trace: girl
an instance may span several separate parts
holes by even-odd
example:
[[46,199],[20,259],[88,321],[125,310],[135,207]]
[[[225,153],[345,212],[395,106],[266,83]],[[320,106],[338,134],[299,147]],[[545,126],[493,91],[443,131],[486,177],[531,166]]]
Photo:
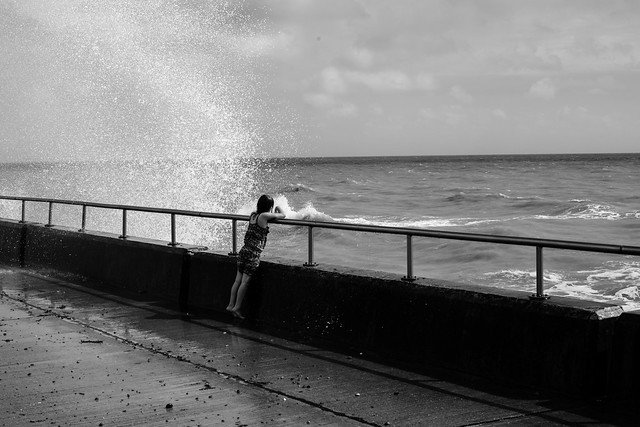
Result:
[[268,222],[277,219],[281,219],[285,217],[280,208],[276,206],[273,213],[274,202],[273,198],[265,194],[258,199],[256,211],[251,214],[249,220],[249,224],[244,239],[244,244],[238,255],[236,278],[232,286],[229,303],[226,310],[232,313],[237,318],[244,319],[241,309],[248,283],[251,277],[255,272],[259,264],[259,258],[266,244],[267,236],[269,231]]

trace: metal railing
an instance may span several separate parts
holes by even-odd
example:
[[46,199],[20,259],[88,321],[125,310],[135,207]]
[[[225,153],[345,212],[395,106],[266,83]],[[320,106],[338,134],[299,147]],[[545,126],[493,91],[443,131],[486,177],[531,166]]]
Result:
[[[543,274],[543,248],[573,250],[578,251],[640,256],[640,247],[547,239],[469,233],[383,226],[363,225],[345,223],[282,219],[273,222],[281,224],[308,228],[308,258],[304,265],[310,267],[318,265],[314,262],[314,228],[320,228],[381,234],[406,235],[407,274],[402,279],[410,282],[417,278],[413,275],[413,237],[421,237],[534,247],[536,263],[536,293],[530,298],[543,300],[549,297],[544,293]],[[176,246],[176,217],[180,216],[231,220],[232,250],[229,255],[237,255],[237,221],[249,221],[249,216],[243,215],[205,212],[126,205],[99,203],[43,198],[0,196],[0,200],[21,201],[21,222],[25,223],[26,202],[49,203],[47,228],[53,226],[53,204],[82,206],[82,225],[78,231],[85,232],[88,207],[122,211],[122,234],[118,237],[127,239],[127,211],[167,214],[170,215],[171,235],[169,245]]]

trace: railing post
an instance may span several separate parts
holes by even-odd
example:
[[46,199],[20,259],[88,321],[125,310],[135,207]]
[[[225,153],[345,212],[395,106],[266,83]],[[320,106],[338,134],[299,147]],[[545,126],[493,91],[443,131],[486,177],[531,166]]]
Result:
[[227,255],[232,256],[237,256],[237,221],[236,219],[232,219],[232,251]]
[[402,278],[402,280],[407,281],[414,281],[417,279],[416,278],[413,274],[413,267],[412,244],[412,235],[407,235],[407,274],[406,276]]
[[171,213],[171,240],[169,244],[171,246],[177,246],[176,237],[176,217],[175,213]]
[[546,294],[544,294],[543,271],[543,246],[536,246],[536,294],[531,295],[529,299],[538,300],[545,300],[551,298]]
[[20,223],[24,223],[26,222],[25,220],[26,202],[26,200],[22,200],[21,217],[21,219]]
[[318,266],[316,265],[318,264],[313,261],[314,250],[313,243],[313,226],[308,226],[308,262],[304,263],[304,266],[309,267],[313,267]]
[[48,223],[44,226],[48,227],[53,227],[52,220],[53,202],[49,202],[48,219]]
[[127,209],[123,209],[122,212],[122,235],[118,237],[125,240],[127,237]]
[[85,232],[86,222],[86,217],[87,207],[86,205],[82,205],[82,213],[81,228],[77,231],[81,232]]

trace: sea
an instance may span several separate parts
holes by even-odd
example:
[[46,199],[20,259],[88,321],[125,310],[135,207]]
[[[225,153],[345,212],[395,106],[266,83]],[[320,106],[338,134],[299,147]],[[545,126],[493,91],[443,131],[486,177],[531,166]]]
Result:
[[[271,194],[289,218],[308,220],[565,240],[583,242],[640,246],[640,154],[571,154],[563,155],[518,155],[251,159],[150,159],[131,161],[113,161],[0,163],[0,195],[25,196],[214,212],[250,214],[260,194]],[[535,248],[422,237],[413,237],[413,272],[416,276],[475,285],[510,289],[531,293],[535,290]],[[619,304],[626,310],[640,309],[640,257],[550,249],[544,249],[544,284],[546,294]],[[406,236],[316,228],[314,233],[314,262],[406,275]],[[177,240],[184,244],[201,245],[223,253],[231,250],[231,221],[177,217]],[[307,228],[272,223],[264,259],[288,258],[303,263],[307,260]],[[170,237],[170,221],[167,215],[129,212],[127,234],[168,241]],[[121,212],[90,207],[87,214],[87,228],[106,232],[121,233]],[[53,224],[79,228],[81,219],[80,207],[54,205]],[[26,220],[47,223],[48,205],[41,203],[27,203]],[[0,217],[20,219],[20,202],[0,200]],[[243,234],[245,223],[239,223],[239,233]]]

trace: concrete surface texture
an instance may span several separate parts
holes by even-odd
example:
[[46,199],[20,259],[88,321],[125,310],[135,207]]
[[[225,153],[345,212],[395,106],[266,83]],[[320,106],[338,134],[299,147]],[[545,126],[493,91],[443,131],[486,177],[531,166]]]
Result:
[[573,399],[549,393],[508,387],[477,378],[425,367],[426,374],[418,374],[374,363],[355,355],[345,355],[269,336],[233,323],[231,319],[191,315],[164,306],[156,300],[142,300],[140,295],[115,294],[91,287],[91,283],[76,284],[43,276],[21,268],[0,266],[0,396],[4,404],[0,407],[1,425],[300,425],[502,425],[633,424],[635,415],[622,408],[605,407],[597,402]]

